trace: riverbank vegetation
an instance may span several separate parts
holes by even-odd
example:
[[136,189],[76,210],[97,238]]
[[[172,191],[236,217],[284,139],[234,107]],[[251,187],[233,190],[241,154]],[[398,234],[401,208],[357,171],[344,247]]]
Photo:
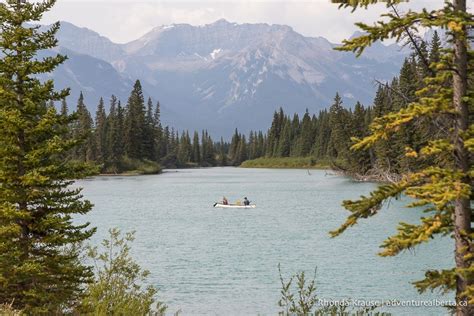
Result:
[[[255,155],[260,159],[243,162],[242,166],[247,167],[269,166],[274,167],[285,167],[288,161],[302,162],[306,159],[312,161],[311,165],[326,165],[357,178],[367,180],[390,181],[398,179],[401,173],[428,165],[430,161],[417,161],[411,156],[406,154],[406,148],[419,149],[422,144],[434,138],[439,132],[439,122],[425,119],[407,124],[395,132],[390,139],[377,142],[373,147],[355,151],[351,150],[354,138],[358,139],[369,135],[371,125],[385,115],[405,108],[411,103],[419,99],[416,92],[426,86],[424,81],[429,75],[424,59],[431,63],[437,63],[440,59],[441,41],[436,30],[430,43],[420,42],[420,49],[424,54],[422,59],[415,52],[405,59],[398,76],[389,82],[380,84],[372,105],[364,106],[358,102],[351,108],[344,107],[340,95],[336,94],[333,104],[326,110],[320,111],[317,115],[306,112],[301,119],[297,114],[289,116],[281,109],[275,113],[269,132],[256,138],[252,132],[246,147],[257,153],[244,158],[254,159]],[[239,155],[235,158],[231,155],[230,160],[240,164]],[[233,142],[240,137],[234,135]],[[308,166],[303,164],[303,169]]]
[[[152,100],[148,99],[146,106],[140,81],[137,80],[125,106],[114,95],[110,99],[109,113],[105,111],[104,99],[100,99],[94,120],[84,103],[83,93],[80,95],[74,115],[78,116],[78,122],[70,126],[71,134],[84,138],[85,142],[80,146],[69,153],[69,159],[98,165],[101,173],[106,174],[152,174],[161,172],[163,166],[169,168],[204,167],[217,165],[216,152],[220,148],[220,144],[214,144],[207,131],[202,131],[201,137],[198,132],[194,132],[192,142],[188,131],[180,133],[167,126],[163,127],[160,118],[160,103],[153,104]],[[68,115],[68,106],[63,99],[61,111],[64,115]]]
[[[158,173],[162,166],[169,168],[183,168],[221,166],[265,167],[274,168],[305,168],[329,166],[357,178],[367,180],[391,181],[398,179],[398,175],[421,165],[406,153],[406,148],[417,149],[426,141],[434,138],[439,131],[439,122],[426,119],[407,124],[398,130],[389,141],[378,142],[375,146],[359,151],[350,150],[353,137],[362,138],[368,135],[371,124],[384,115],[404,108],[419,99],[416,92],[424,87],[430,72],[426,65],[439,62],[442,48],[440,37],[436,31],[430,42],[419,41],[420,58],[417,49],[405,60],[398,75],[389,82],[380,83],[372,105],[366,106],[358,102],[352,105],[344,105],[340,96],[336,94],[332,106],[315,114],[305,112],[301,117],[297,114],[288,115],[281,108],[274,113],[271,125],[267,131],[250,131],[247,135],[235,130],[229,143],[222,138],[217,142],[213,140],[207,131],[178,131],[168,126],[162,127],[160,103],[153,104],[151,99],[145,102],[140,81],[137,80],[125,106],[114,95],[110,99],[110,111],[106,113],[103,99],[99,101],[94,120],[88,111],[82,93],[78,101],[75,113],[80,121],[71,127],[72,134],[85,136],[85,143],[71,153],[70,159],[98,164],[102,173]],[[62,112],[68,113],[67,104],[62,101]]]
[[[420,292],[431,290],[456,291],[457,315],[472,315],[474,311],[474,251],[471,207],[474,142],[474,127],[471,122],[473,106],[473,53],[469,48],[470,31],[474,25],[473,15],[467,12],[465,0],[455,0],[439,10],[399,13],[393,5],[401,1],[387,1],[394,13],[375,26],[359,25],[365,34],[344,42],[338,49],[360,53],[375,41],[406,36],[416,52],[405,61],[398,77],[380,86],[372,106],[357,104],[351,109],[345,108],[338,94],[329,109],[316,115],[288,116],[281,110],[276,112],[268,133],[252,132],[247,137],[236,130],[230,143],[214,142],[206,131],[190,133],[161,126],[159,103],[145,102],[140,82],[136,82],[125,107],[112,95],[108,115],[101,99],[93,121],[81,94],[75,111],[70,115],[65,99],[69,90],[56,91],[52,80],[40,81],[37,76],[51,72],[67,58],[61,54],[38,59],[38,51],[55,49],[59,23],[54,24],[46,32],[30,23],[39,21],[44,13],[53,7],[55,0],[36,2],[9,0],[0,3],[0,49],[3,53],[0,65],[0,229],[0,305],[6,313],[34,315],[40,314],[89,313],[100,315],[163,313],[164,305],[155,303],[155,288],[140,286],[147,274],[129,257],[129,244],[133,236],[120,237],[119,231],[111,231],[102,254],[91,248],[89,255],[97,264],[97,271],[83,261],[84,244],[96,231],[87,224],[74,224],[72,217],[90,212],[92,206],[72,184],[94,172],[90,165],[98,164],[103,173],[131,172],[156,173],[164,166],[184,167],[226,165],[254,164],[295,165],[307,163],[314,165],[327,161],[335,168],[350,173],[383,175],[389,183],[357,201],[345,201],[344,205],[351,213],[343,225],[331,233],[334,238],[359,221],[377,214],[387,200],[405,194],[414,199],[411,207],[425,207],[425,215],[418,224],[400,223],[397,234],[388,238],[382,245],[381,256],[394,256],[441,235],[454,237],[455,266],[447,269],[426,271],[426,278],[415,283]],[[300,311],[288,291],[292,283],[281,281],[285,291],[280,306],[288,312],[307,312],[314,306],[313,281],[306,290],[304,275],[296,276],[299,285],[299,295],[305,295]],[[418,40],[411,34],[418,28],[440,28],[447,30],[448,45],[442,48],[437,33],[429,44]],[[378,1],[334,1],[355,8]],[[54,107],[61,102],[61,111]]]
[[245,161],[239,166],[245,168],[269,168],[308,169],[327,169],[331,167],[328,163],[324,163],[318,162],[315,158],[309,157],[292,157],[268,158],[263,157],[255,159]]
[[[338,93],[329,108],[312,115],[308,110],[301,117],[297,114],[288,115],[281,108],[274,113],[271,125],[267,131],[251,131],[247,134],[235,130],[230,141],[214,141],[207,131],[178,131],[168,126],[162,127],[160,103],[153,104],[151,99],[145,102],[140,81],[137,80],[125,106],[114,95],[110,99],[110,111],[106,113],[103,99],[99,100],[94,120],[88,111],[82,93],[78,101],[75,113],[80,121],[71,127],[72,134],[85,136],[86,142],[70,154],[70,159],[97,164],[103,173],[158,173],[162,166],[168,168],[182,168],[224,166],[283,168],[305,168],[329,166],[359,179],[385,181],[397,180],[401,173],[429,164],[428,160],[421,162],[406,154],[406,148],[419,149],[423,143],[435,137],[439,131],[439,122],[426,119],[407,124],[396,131],[389,141],[380,141],[375,146],[358,151],[351,150],[352,138],[362,138],[368,135],[371,124],[386,114],[406,108],[409,104],[418,100],[417,91],[425,87],[425,80],[431,75],[427,64],[439,62],[442,48],[440,37],[436,31],[430,42],[419,41],[419,46],[404,62],[398,75],[389,82],[380,83],[372,104],[367,106],[360,103],[345,105]],[[67,105],[63,100],[62,111],[68,113]]]

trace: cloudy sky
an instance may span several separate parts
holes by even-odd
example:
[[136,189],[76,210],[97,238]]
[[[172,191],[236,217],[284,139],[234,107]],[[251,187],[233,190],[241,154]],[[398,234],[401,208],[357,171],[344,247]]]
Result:
[[[150,0],[146,1],[134,0],[58,0],[57,6],[44,17],[43,23],[49,23],[59,20],[68,21],[80,26],[90,28],[109,38],[115,42],[122,43],[138,38],[156,26],[177,23],[188,23],[194,25],[203,25],[224,18],[231,22],[244,23],[256,23],[285,24],[291,26],[298,32],[307,36],[323,36],[334,42],[339,42],[344,38],[349,36],[357,29],[352,25],[357,21],[372,22],[387,9],[382,5],[376,5],[367,10],[361,9],[353,13],[348,9],[340,9],[328,0],[215,0],[211,1],[201,0]],[[431,8],[436,8],[443,4],[443,0],[415,0],[409,7],[417,9],[422,7]],[[400,10],[408,10],[407,5],[401,5]]]

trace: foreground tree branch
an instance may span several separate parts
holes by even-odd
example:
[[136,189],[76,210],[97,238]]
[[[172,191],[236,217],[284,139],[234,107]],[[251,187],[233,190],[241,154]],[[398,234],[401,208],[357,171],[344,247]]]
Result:
[[[472,193],[472,176],[474,172],[471,159],[474,149],[474,127],[470,121],[474,92],[472,84],[473,62],[474,55],[469,46],[469,31],[474,25],[474,16],[466,11],[466,0],[454,0],[437,10],[415,12],[384,14],[386,21],[380,21],[373,25],[356,24],[366,33],[362,36],[346,41],[338,50],[353,51],[359,55],[369,46],[376,41],[392,38],[400,41],[402,33],[408,33],[412,42],[414,41],[412,34],[421,27],[430,28],[442,28],[446,30],[450,47],[443,49],[437,61],[429,66],[431,76],[426,77],[423,87],[417,92],[417,99],[399,110],[374,119],[368,136],[355,140],[352,150],[368,149],[381,142],[386,142],[403,127],[421,120],[431,120],[441,123],[447,127],[422,144],[419,149],[407,148],[406,156],[420,160],[431,161],[430,165],[419,170],[404,173],[398,182],[387,185],[383,185],[369,195],[357,201],[345,201],[344,205],[351,213],[345,223],[331,234],[337,236],[360,220],[377,214],[386,199],[403,194],[410,196],[416,200],[410,207],[424,207],[427,214],[418,225],[402,223],[398,228],[399,233],[383,242],[381,255],[392,256],[430,240],[435,235],[451,235],[454,239],[454,254],[456,267],[441,271],[427,271],[425,279],[415,283],[420,292],[441,288],[445,290],[455,290],[457,306],[456,311],[457,315],[474,315],[474,253],[470,197]],[[389,8],[402,1],[352,0],[333,0],[333,2],[355,9],[379,2],[385,2]]]

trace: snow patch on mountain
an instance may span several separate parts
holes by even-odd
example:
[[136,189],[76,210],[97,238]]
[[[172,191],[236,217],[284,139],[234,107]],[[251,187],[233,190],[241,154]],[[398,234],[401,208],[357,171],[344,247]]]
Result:
[[144,87],[154,99],[159,99],[163,106],[173,110],[168,118],[164,115],[175,127],[182,129],[205,128],[216,134],[226,135],[228,126],[217,127],[216,123],[235,117],[245,117],[246,111],[252,111],[252,118],[246,121],[234,120],[241,130],[258,129],[267,126],[274,110],[282,105],[288,113],[303,111],[307,108],[314,111],[328,106],[338,90],[345,99],[347,106],[352,106],[356,99],[369,106],[374,94],[373,79],[389,80],[398,72],[401,62],[408,52],[395,45],[374,44],[358,59],[353,54],[333,51],[337,45],[321,37],[305,37],[285,25],[253,24],[235,24],[222,19],[213,23],[200,26],[185,24],[175,24],[156,27],[140,38],[127,44],[116,44],[92,31],[66,24],[59,37],[60,46],[107,62],[101,63],[74,53],[68,63],[72,63],[75,67],[61,73],[58,80],[73,85],[73,94],[77,95],[76,90],[92,86],[96,88],[92,95],[106,97],[113,93],[113,86],[119,86],[125,103],[128,86],[136,79],[140,79]]
[[220,48],[216,49],[214,49],[210,54],[210,55],[212,59],[216,59],[217,55],[222,52],[222,49]]

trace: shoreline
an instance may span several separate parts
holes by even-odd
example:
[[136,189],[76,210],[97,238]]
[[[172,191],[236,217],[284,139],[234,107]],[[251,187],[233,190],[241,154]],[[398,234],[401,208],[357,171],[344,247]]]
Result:
[[[100,173],[91,177],[124,177],[143,176],[158,175],[166,173],[176,173],[182,170],[216,168],[231,168],[254,169],[272,169],[307,170],[322,170],[329,171],[334,175],[345,177],[349,178],[356,182],[392,183],[399,180],[399,176],[393,174],[387,175],[388,174],[369,173],[365,175],[347,173],[330,167],[329,164],[319,163],[307,164],[311,158],[296,158],[297,162],[296,164],[294,158],[259,158],[257,159],[244,161],[240,166],[202,166],[179,168],[165,168],[155,173],[144,173],[136,171],[129,171],[121,173]],[[304,164],[300,163],[304,161],[306,162]]]
[[250,169],[287,169],[304,170],[308,170],[306,169],[313,170],[334,170],[327,166],[278,166],[270,166],[260,165],[257,165],[253,166],[238,166],[235,168]]
[[262,157],[256,159],[244,161],[239,167],[244,168],[257,168],[280,169],[306,169],[323,170],[327,170],[331,169],[330,165],[324,161],[318,161],[311,157],[291,157],[269,158]]

